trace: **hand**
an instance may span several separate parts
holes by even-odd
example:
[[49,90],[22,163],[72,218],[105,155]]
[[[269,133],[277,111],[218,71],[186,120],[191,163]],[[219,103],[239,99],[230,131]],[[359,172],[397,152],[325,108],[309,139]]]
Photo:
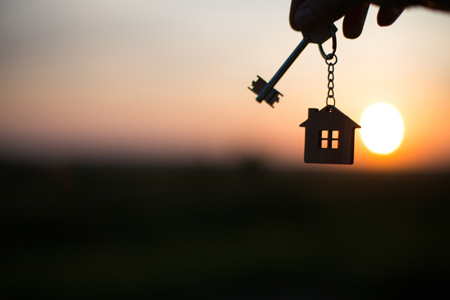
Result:
[[380,26],[388,26],[394,23],[407,6],[415,5],[419,5],[442,10],[450,10],[450,0],[292,0],[290,12],[290,24],[293,29],[299,31],[312,31],[316,29],[330,24],[344,16],[343,27],[343,32],[345,37],[352,39],[359,37],[362,32],[370,3],[376,4],[380,6],[377,17],[377,21]]

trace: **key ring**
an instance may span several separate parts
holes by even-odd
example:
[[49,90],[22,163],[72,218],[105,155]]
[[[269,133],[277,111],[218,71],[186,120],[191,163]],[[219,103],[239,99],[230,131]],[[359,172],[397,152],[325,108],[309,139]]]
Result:
[[337,40],[335,32],[332,27],[333,26],[329,26],[331,32],[332,38],[332,53],[331,53],[327,55],[324,51],[322,45],[323,44],[318,44],[319,49],[322,56],[325,60],[329,60],[334,59],[332,58],[336,56],[335,55],[337,47]]

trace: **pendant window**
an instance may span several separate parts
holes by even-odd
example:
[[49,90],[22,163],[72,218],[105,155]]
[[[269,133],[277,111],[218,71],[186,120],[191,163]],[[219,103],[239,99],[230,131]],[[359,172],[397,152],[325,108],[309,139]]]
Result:
[[320,133],[320,148],[325,149],[338,149],[339,147],[339,131],[337,130],[321,130]]

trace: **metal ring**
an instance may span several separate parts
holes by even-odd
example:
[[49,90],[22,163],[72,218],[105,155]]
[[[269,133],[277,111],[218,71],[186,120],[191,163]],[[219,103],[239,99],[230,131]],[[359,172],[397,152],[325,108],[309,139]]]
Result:
[[334,31],[332,26],[329,26],[331,32],[332,38],[332,46],[333,52],[327,55],[324,51],[322,45],[323,44],[318,44],[319,50],[323,58],[326,59],[331,56],[331,57],[335,56],[336,51],[337,47],[337,40],[336,36],[335,31]]
[[[326,105],[328,106],[332,105],[330,106],[335,106],[336,105],[336,101],[334,97],[327,97],[326,101]],[[331,104],[333,105],[329,104],[329,99],[332,99],[333,100],[333,104]]]
[[[326,54],[325,61],[328,66],[329,66],[329,70],[330,68],[330,67],[334,66],[338,61],[338,59],[336,55],[334,54],[328,54],[327,56]],[[330,70],[329,71],[329,72],[334,72],[334,68],[332,71]],[[332,60],[335,59],[335,60],[333,63]]]

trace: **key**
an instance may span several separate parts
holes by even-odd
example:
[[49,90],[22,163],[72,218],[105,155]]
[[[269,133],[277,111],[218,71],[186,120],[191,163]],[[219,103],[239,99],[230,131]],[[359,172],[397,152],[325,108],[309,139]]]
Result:
[[262,78],[259,75],[257,81],[252,81],[252,87],[247,87],[257,95],[258,95],[256,99],[260,104],[263,100],[273,107],[274,102],[279,102],[279,96],[284,96],[278,91],[274,87],[309,43],[314,43],[319,45],[319,46],[333,36],[337,29],[337,28],[333,23],[331,26],[324,27],[316,31],[308,33],[302,32],[303,36],[302,40],[278,71],[268,83]]

